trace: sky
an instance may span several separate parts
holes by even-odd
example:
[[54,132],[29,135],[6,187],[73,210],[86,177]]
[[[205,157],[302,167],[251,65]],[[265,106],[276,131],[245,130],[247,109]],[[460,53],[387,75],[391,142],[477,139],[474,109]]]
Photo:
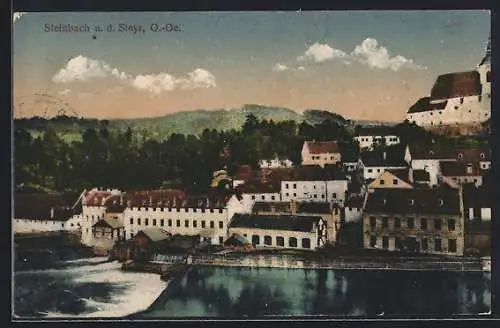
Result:
[[[306,109],[328,110],[352,119],[399,121],[403,119],[409,107],[420,98],[427,96],[438,75],[474,69],[482,59],[490,32],[490,12],[484,10],[476,11],[321,11],[277,12],[171,12],[13,13],[13,113],[15,117],[40,115],[60,107],[68,108],[84,117],[107,119],[163,116],[175,112],[202,109],[229,109],[251,104],[289,108],[300,112]],[[85,28],[89,31],[56,32],[61,24]]]

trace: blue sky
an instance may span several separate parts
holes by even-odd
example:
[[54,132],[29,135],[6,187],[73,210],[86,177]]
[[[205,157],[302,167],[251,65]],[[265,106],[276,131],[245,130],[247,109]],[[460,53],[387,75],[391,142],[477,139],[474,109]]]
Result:
[[[437,75],[450,72],[474,69],[482,57],[490,29],[490,15],[488,11],[362,11],[308,12],[196,12],[72,13],[28,13],[15,20],[13,31],[14,101],[28,97],[41,88],[63,99],[84,116],[101,118],[157,116],[184,110],[238,107],[247,103],[287,107],[298,111],[309,108],[327,109],[352,118],[396,120],[403,118],[409,106],[419,98],[427,95]],[[96,26],[112,24],[117,30],[119,23],[141,25],[147,32],[137,34],[113,32],[68,33],[44,32],[45,24],[67,24]],[[153,24],[179,24],[181,32],[152,32],[149,27]],[[23,115],[34,115],[38,109],[33,105]]]

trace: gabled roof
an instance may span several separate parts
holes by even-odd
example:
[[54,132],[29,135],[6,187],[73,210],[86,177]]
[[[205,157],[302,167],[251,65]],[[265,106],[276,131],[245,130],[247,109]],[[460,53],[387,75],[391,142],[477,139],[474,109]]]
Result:
[[103,218],[105,219],[101,219],[92,226],[92,228],[97,227],[109,227],[113,229],[123,228],[123,223],[120,221],[115,219]]
[[404,159],[404,149],[400,146],[391,146],[383,149],[372,151],[365,151],[361,153],[361,158],[362,162],[365,167],[407,167],[408,165]]
[[276,230],[285,230],[292,231],[311,232],[314,230],[314,224],[319,222],[322,218],[319,216],[305,216],[283,215],[267,215],[245,214],[240,214],[238,213],[233,215],[233,217],[229,225],[229,228],[246,228],[253,229]]
[[457,158],[456,149],[448,146],[444,146],[437,144],[432,145],[418,144],[412,144],[407,146],[408,147],[412,160],[439,160],[443,159],[454,160]]
[[162,229],[158,228],[150,228],[148,229],[144,229],[139,231],[136,236],[140,234],[142,234],[149,238],[151,242],[157,242],[170,239],[172,235],[168,232]]
[[[477,164],[475,163],[460,162],[448,161],[443,161],[445,162],[440,162],[440,166],[443,176],[450,176],[454,177],[461,176],[480,176],[481,172]],[[470,172],[467,171],[468,168],[470,168]]]
[[430,111],[437,110],[442,110],[446,107],[447,103],[447,100],[436,103],[431,103],[431,98],[429,97],[424,97],[419,99],[416,103],[409,108],[408,112],[409,114],[413,113]]
[[436,100],[463,97],[480,95],[482,90],[479,71],[468,71],[464,72],[458,72],[439,75],[431,91],[431,99]]
[[89,190],[85,195],[82,201],[86,206],[103,206],[103,205],[107,198],[108,198],[113,195],[113,193],[109,191],[97,190]]
[[343,180],[347,180],[345,172],[339,167],[332,165],[327,165],[323,168],[318,165],[309,165],[305,166],[300,166],[294,168],[291,175],[285,181],[326,181]]
[[405,168],[403,169],[390,169],[386,171],[390,173],[401,180],[409,184],[411,184],[409,177],[409,168]]
[[378,189],[368,194],[365,212],[369,214],[408,214],[423,215],[427,214],[446,215],[459,215],[460,211],[458,190],[450,188],[443,187],[439,189],[384,189]]
[[340,147],[337,141],[305,141],[304,145],[306,146],[310,154],[340,153]]

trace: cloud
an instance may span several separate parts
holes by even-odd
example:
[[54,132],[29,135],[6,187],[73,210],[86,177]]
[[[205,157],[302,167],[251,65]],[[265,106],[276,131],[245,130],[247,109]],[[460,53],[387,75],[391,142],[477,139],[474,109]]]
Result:
[[288,69],[289,69],[289,67],[285,65],[280,63],[276,63],[273,67],[272,70],[277,72],[284,71]]
[[112,77],[132,86],[139,90],[147,91],[156,94],[177,89],[186,89],[211,88],[216,86],[216,80],[214,75],[210,72],[202,68],[197,68],[183,77],[176,77],[170,74],[164,72],[153,74],[141,74],[133,76],[113,67],[106,62],[89,58],[80,55],[70,59],[64,68],[60,69],[52,78],[53,82],[58,83],[68,83],[76,81],[87,81]]
[[20,18],[26,14],[27,13],[21,12],[14,12],[13,15],[13,23],[14,23],[20,19]]
[[70,93],[71,90],[69,89],[65,89],[63,90],[58,92],[59,95],[64,96]]
[[384,47],[379,45],[376,39],[372,38],[366,38],[359,46],[358,44],[350,55],[358,61],[372,68],[383,69],[389,69],[397,72],[399,69],[406,68],[418,70],[419,69],[427,69],[424,67],[416,64],[411,60],[399,55],[391,57],[389,51]]
[[327,61],[335,58],[344,57],[347,55],[344,51],[337,49],[332,48],[327,44],[315,43],[309,46],[304,55],[298,57],[297,60],[300,61],[309,60],[307,59],[313,60],[318,63]]

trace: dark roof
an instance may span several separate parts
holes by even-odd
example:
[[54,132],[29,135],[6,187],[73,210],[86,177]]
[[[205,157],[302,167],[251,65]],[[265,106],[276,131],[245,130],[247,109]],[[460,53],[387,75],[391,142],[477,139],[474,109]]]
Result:
[[462,161],[470,161],[475,162],[486,161],[490,161],[491,155],[491,151],[489,148],[475,147],[473,148],[460,148],[456,149],[456,156],[457,160]]
[[290,212],[290,202],[255,202],[252,208],[252,212],[256,213],[261,212],[271,212],[273,208],[277,212]]
[[329,203],[303,202],[297,204],[297,213],[319,214],[319,213],[323,214],[327,214],[332,212]]
[[441,102],[435,103],[430,103],[430,97],[424,97],[419,99],[416,103],[409,108],[408,112],[409,114],[419,112],[423,112],[437,110],[441,110],[445,108],[447,104],[446,100]]
[[[378,189],[368,194],[368,197],[365,209],[365,213],[406,214],[415,214],[420,215],[431,214],[446,215],[444,214],[456,215],[460,214],[459,197],[458,190],[450,188],[443,187],[439,189]],[[442,199],[442,206],[440,202]]]
[[439,76],[438,77],[431,91],[431,99],[436,100],[471,96],[480,95],[482,90],[479,72],[475,71],[467,71],[465,72],[460,72],[444,74]]
[[[443,176],[478,176],[481,174],[478,165],[475,163],[470,163],[454,161],[444,161],[440,162],[440,166]],[[466,172],[468,167],[470,167],[470,173]]]
[[489,184],[484,182],[482,186],[476,187],[473,185],[467,185],[463,187],[464,197],[464,208],[492,208],[492,195],[490,192]]
[[233,216],[228,228],[249,228],[254,229],[277,230],[299,231],[304,232],[312,232],[314,228],[314,224],[321,220],[321,217],[317,216],[305,216],[283,215],[267,215],[245,214],[240,214],[238,213]]
[[167,189],[158,189],[154,190],[140,190],[130,191],[126,193],[125,197],[127,206],[130,207],[173,207],[180,206],[183,200],[187,198],[187,194],[183,190]]
[[435,144],[431,145],[421,144],[412,144],[408,146],[412,160],[433,159],[448,159],[453,160],[457,158],[456,150],[450,146]]
[[377,150],[373,151],[365,151],[361,153],[361,157],[364,167],[407,167],[408,165],[404,159],[404,149],[399,145],[395,146],[392,146]]
[[363,197],[359,196],[352,196],[346,200],[344,205],[345,207],[362,208],[364,201]]
[[124,196],[122,195],[113,195],[106,199],[104,207],[105,205],[106,207],[106,211],[109,213],[123,213],[126,207],[126,201]]
[[334,165],[327,165],[323,168],[318,165],[308,165],[304,166],[295,167],[292,172],[291,177],[290,175],[286,181],[324,181],[343,180],[347,179],[345,172],[339,167]]
[[242,165],[238,167],[238,168],[234,178],[236,180],[240,180],[247,181],[253,179],[254,175],[253,168],[249,165]]
[[83,199],[83,203],[87,206],[103,206],[103,205],[107,198],[111,196],[113,194],[109,191],[97,190],[91,190],[87,192],[86,193]]
[[24,194],[16,193],[14,196],[14,218],[25,219],[50,220],[61,221],[67,221],[75,212],[70,208],[73,204],[67,200],[63,194],[53,193],[38,193]]
[[412,170],[413,177],[413,181],[418,182],[426,182],[430,181],[430,173],[425,170],[422,169]]
[[151,228],[147,229],[144,229],[139,231],[136,235],[136,236],[142,234],[149,238],[151,242],[157,242],[169,239],[171,237],[170,233],[162,229],[158,228]]
[[251,244],[246,238],[238,234],[233,234],[233,235],[229,237],[225,242],[224,240],[224,245],[235,245],[242,246]]
[[410,184],[411,184],[410,180],[409,179],[409,168],[405,168],[403,169],[393,169],[387,170],[387,171],[395,176],[400,179]]
[[236,187],[237,192],[246,193],[279,193],[281,188],[281,184],[267,183],[263,183],[260,181],[252,180],[254,181],[248,181]]
[[371,126],[366,127],[358,126],[355,129],[355,134],[358,136],[380,136],[397,135],[396,132],[395,128],[391,126]]
[[309,151],[309,153],[313,154],[334,153],[339,153],[340,149],[339,145],[337,141],[305,141],[305,145],[306,145]]
[[93,228],[96,227],[109,227],[113,229],[123,228],[123,223],[120,221],[116,219],[103,218],[105,219],[101,219],[92,226]]

